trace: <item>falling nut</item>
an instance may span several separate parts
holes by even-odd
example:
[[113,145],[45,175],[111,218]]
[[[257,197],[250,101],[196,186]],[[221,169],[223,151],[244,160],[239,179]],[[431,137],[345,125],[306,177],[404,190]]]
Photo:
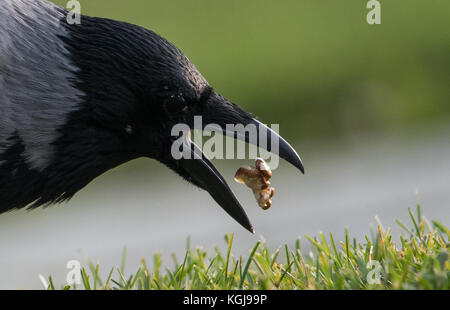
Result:
[[274,195],[275,191],[274,187],[270,187],[269,179],[273,176],[269,166],[265,162],[262,158],[256,158],[255,162],[255,166],[244,166],[239,168],[236,173],[234,178],[236,182],[247,185],[250,189],[251,188],[259,206],[264,210],[266,210],[270,208],[272,204],[271,199]]

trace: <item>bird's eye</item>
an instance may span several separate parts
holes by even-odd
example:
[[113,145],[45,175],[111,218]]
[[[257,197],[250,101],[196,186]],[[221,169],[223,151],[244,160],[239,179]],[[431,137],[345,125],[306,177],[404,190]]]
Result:
[[173,94],[164,100],[164,107],[165,111],[170,115],[168,116],[174,116],[184,112],[187,108],[186,102],[182,94]]

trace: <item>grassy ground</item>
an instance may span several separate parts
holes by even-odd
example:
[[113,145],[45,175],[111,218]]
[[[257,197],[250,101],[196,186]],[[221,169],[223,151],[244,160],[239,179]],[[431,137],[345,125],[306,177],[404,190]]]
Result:
[[[81,271],[82,284],[77,286],[60,286],[61,289],[177,289],[358,289],[450,289],[449,272],[449,242],[450,230],[437,221],[429,221],[421,215],[420,205],[415,214],[409,209],[411,223],[409,228],[398,220],[396,222],[404,231],[398,243],[394,241],[389,229],[385,231],[380,223],[376,232],[372,232],[371,236],[366,236],[364,242],[358,242],[346,232],[344,241],[336,243],[332,235],[326,236],[322,234],[314,238],[305,236],[312,245],[310,253],[302,253],[300,240],[297,240],[295,248],[281,247],[272,253],[263,242],[258,241],[251,250],[248,257],[236,257],[232,254],[233,234],[224,236],[229,249],[224,254],[217,249],[214,253],[208,253],[200,248],[193,249],[189,247],[182,261],[172,255],[175,265],[173,269],[162,270],[162,261],[160,255],[154,255],[152,267],[143,259],[135,274],[124,275],[124,266],[126,255],[124,250],[121,268],[111,268],[107,279],[99,279],[99,266],[91,263]],[[48,289],[57,289],[50,276],[48,280]]]

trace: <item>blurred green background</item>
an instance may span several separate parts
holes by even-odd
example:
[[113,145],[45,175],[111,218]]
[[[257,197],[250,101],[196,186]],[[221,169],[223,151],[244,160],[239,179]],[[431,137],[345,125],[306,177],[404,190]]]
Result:
[[[263,122],[280,123],[280,132],[296,138],[336,137],[359,131],[395,130],[413,124],[445,119],[450,115],[449,91],[450,83],[450,1],[439,0],[381,1],[381,25],[370,25],[366,23],[367,1],[355,0],[334,1],[292,0],[280,1],[254,0],[197,0],[193,1],[177,0],[136,0],[132,1],[112,0],[80,1],[83,14],[111,18],[129,22],[151,29],[165,37],[181,49],[193,62],[217,91],[260,117]],[[54,2],[65,7],[67,1],[60,0]]]

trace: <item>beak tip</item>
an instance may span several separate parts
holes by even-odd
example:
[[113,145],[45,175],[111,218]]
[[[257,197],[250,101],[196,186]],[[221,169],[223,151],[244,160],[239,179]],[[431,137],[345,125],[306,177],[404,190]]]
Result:
[[242,226],[244,228],[252,234],[255,234],[255,231],[252,224],[251,225],[250,221],[248,221],[245,223],[239,222]]
[[298,157],[298,154],[297,156],[297,160],[291,161],[292,164],[300,170],[302,174],[305,174],[305,171],[302,160]]

